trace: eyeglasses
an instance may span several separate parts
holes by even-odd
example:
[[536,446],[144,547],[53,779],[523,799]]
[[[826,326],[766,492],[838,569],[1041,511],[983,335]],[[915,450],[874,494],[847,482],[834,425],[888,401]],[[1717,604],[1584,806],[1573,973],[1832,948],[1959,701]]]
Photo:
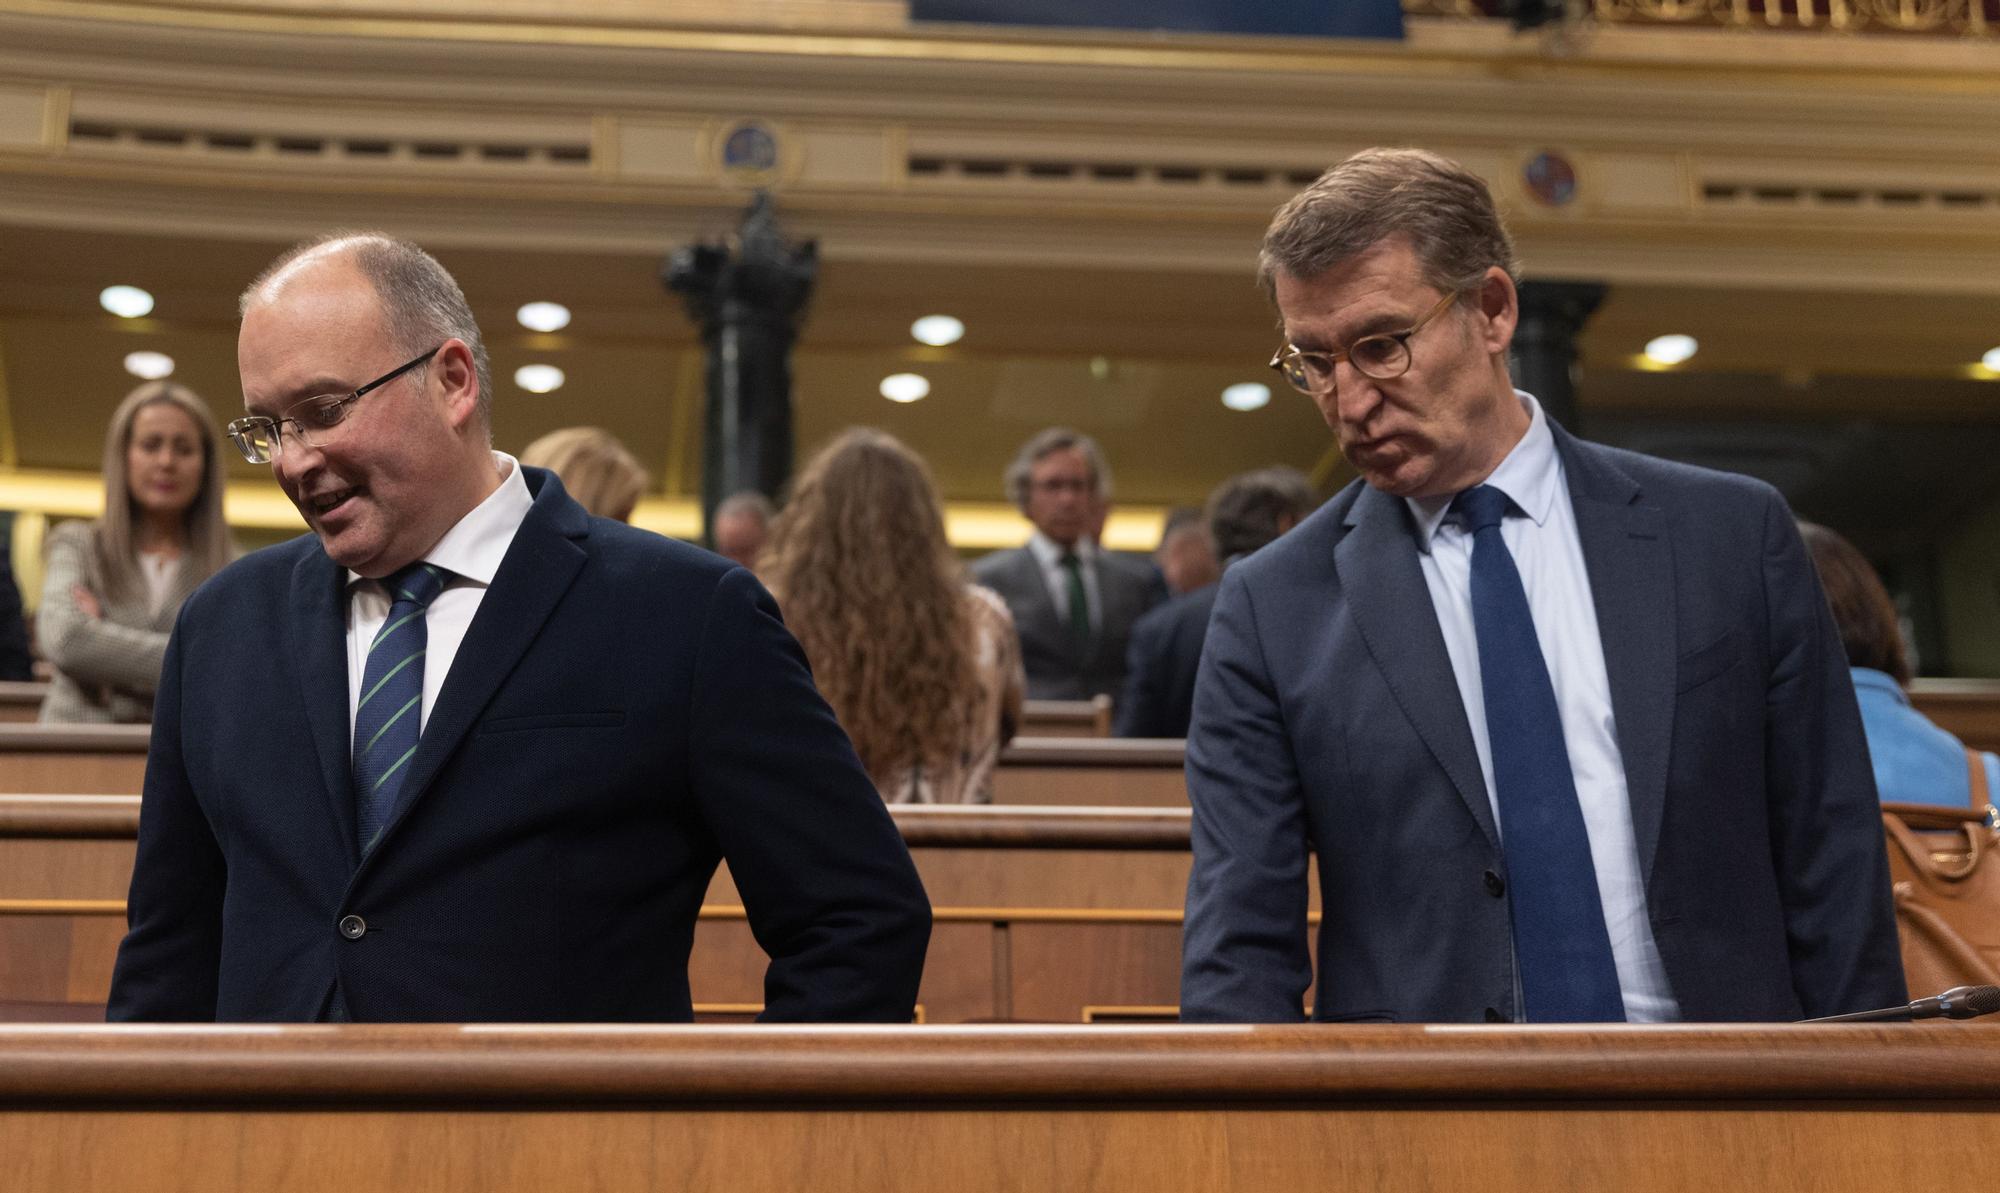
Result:
[[289,423],[291,436],[309,447],[319,446],[323,434],[345,422],[351,405],[365,395],[384,386],[425,362],[445,345],[441,344],[345,395],[321,395],[301,400],[280,417],[249,416],[232,421],[225,427],[229,438],[248,462],[261,464],[268,463],[284,448],[285,428]]
[[1316,397],[1331,394],[1335,389],[1336,366],[1344,359],[1360,373],[1375,380],[1388,380],[1406,373],[1412,362],[1409,340],[1444,311],[1461,295],[1458,291],[1447,294],[1406,331],[1365,336],[1353,341],[1346,350],[1328,353],[1301,350],[1289,344],[1277,352],[1268,364],[1298,391]]

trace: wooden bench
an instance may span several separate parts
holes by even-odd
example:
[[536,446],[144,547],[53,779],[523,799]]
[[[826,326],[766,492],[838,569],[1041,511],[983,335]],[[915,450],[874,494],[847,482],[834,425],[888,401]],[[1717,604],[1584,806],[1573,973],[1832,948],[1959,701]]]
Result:
[[0,793],[136,794],[141,791],[151,731],[148,725],[94,725],[52,726],[0,723]]
[[1912,684],[1909,692],[1913,706],[1927,717],[1959,738],[1965,745],[1978,749],[2000,752],[2000,681],[1985,679],[1918,679]]
[[1025,700],[1020,735],[1033,737],[1110,737],[1113,724],[1113,705],[1110,697],[1101,695],[1088,701]]
[[1487,1027],[570,1027],[410,1025],[0,1029],[0,1142],[9,1187],[45,1193],[264,1193],[404,1189],[492,1193],[708,1191],[1134,1189],[1173,1193],[1317,1189],[1534,1191],[1563,1190],[1809,1189],[1821,1193],[1960,1188],[1987,1164],[2000,1117],[2000,1027],[1967,1023],[1863,1026]]
[[[914,857],[934,907],[934,931],[921,997],[928,1023],[1005,1019],[1061,1021],[1171,1017],[1178,990],[1181,914],[1190,862],[1186,809],[900,806],[889,809]],[[0,1018],[85,1018],[100,1015],[123,920],[137,825],[137,796],[0,795]],[[710,887],[691,965],[691,983],[702,1006],[753,1013],[761,999],[765,958],[751,936],[741,903],[725,868]]]
[[31,723],[37,720],[41,704],[46,696],[50,685],[46,682],[32,681],[0,681],[0,723]]

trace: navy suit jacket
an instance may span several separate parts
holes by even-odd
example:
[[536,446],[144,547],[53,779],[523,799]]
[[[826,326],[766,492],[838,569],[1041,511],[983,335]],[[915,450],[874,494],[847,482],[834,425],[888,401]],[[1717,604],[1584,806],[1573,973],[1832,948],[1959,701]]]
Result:
[[1132,628],[1125,686],[1116,710],[1115,734],[1120,737],[1185,738],[1191,723],[1195,685],[1209,618],[1220,588],[1213,583],[1175,598],[1147,612]]
[[[1471,1021],[1515,1018],[1509,904],[1486,872],[1506,872],[1474,741],[1418,559],[1415,529],[1404,502],[1356,482],[1290,533],[1225,573],[1202,661],[1188,754],[1194,854],[1185,927],[1182,1015],[1191,1021],[1296,1021],[1314,969],[1307,953],[1307,853],[1317,854],[1322,909],[1313,1014],[1319,1020]],[[1585,443],[1556,429],[1601,635],[1651,925],[1682,1017],[1691,1021],[1784,1021],[1905,1001],[1872,774],[1842,646],[1787,507],[1768,485]]]
[[929,908],[906,849],[768,596],[748,571],[696,548],[584,513],[548,472],[524,470],[534,500],[470,626],[423,732],[399,805],[375,849],[358,857],[350,771],[345,574],[310,535],[248,556],[219,573],[183,605],[166,657],[151,739],[126,937],[117,958],[109,1009],[112,1020],[310,1021],[325,1014],[336,981],[348,1016],[357,1021],[672,1021],[692,1018],[686,966],[699,907],[719,859],[726,858],[759,942],[769,955],[764,1016],[770,1020],[909,1020],[928,936]]
[[1159,598],[1157,572],[1148,564],[1101,549],[1096,552],[1095,573],[1100,604],[1100,624],[1081,652],[1068,632],[1064,614],[1058,610],[1040,566],[1029,547],[992,552],[969,565],[972,580],[997,592],[1009,607],[1021,645],[1029,700],[1084,700],[1100,694],[1116,697],[1124,681],[1128,641],[1132,626]]

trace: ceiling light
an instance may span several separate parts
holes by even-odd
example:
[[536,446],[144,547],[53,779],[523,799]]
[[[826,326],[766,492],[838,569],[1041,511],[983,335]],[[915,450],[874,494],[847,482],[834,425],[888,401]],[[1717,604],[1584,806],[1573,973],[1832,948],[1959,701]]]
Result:
[[879,388],[883,397],[898,403],[911,403],[926,397],[930,392],[930,382],[920,374],[900,373],[883,378]]
[[170,376],[176,365],[172,358],[162,353],[151,351],[136,351],[125,355],[123,364],[128,373],[146,380],[157,380]]
[[1247,412],[1259,409],[1268,404],[1271,398],[1271,388],[1263,383],[1246,382],[1230,385],[1224,389],[1221,396],[1222,404],[1230,410]]
[[949,315],[927,315],[915,321],[910,332],[917,341],[930,346],[941,347],[955,343],[963,337],[965,330],[963,322]]
[[541,333],[552,333],[567,327],[571,320],[571,311],[561,304],[545,301],[529,302],[517,310],[517,320],[524,328]]
[[519,367],[514,374],[515,384],[530,393],[545,394],[560,388],[565,383],[565,375],[560,368],[545,364],[530,364]]
[[130,285],[114,285],[100,292],[99,301],[104,310],[123,318],[138,318],[150,314],[154,308],[154,297],[145,290]]
[[1981,362],[1988,371],[2000,374],[2000,346],[1986,351]]
[[1698,342],[1694,337],[1682,334],[1672,334],[1661,336],[1649,341],[1644,350],[1644,356],[1663,365],[1675,365],[1683,363],[1694,356],[1698,350]]

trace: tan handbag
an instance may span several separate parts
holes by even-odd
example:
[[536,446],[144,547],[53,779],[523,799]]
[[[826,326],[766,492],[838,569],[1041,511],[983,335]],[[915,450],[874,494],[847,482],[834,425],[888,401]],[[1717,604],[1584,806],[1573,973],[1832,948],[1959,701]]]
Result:
[[1934,994],[1955,986],[2000,984],[2000,827],[2000,815],[1991,803],[1980,753],[1966,750],[1973,799],[1967,809],[1904,803],[1883,803],[1882,810],[1902,958],[1908,987],[1913,998]]

